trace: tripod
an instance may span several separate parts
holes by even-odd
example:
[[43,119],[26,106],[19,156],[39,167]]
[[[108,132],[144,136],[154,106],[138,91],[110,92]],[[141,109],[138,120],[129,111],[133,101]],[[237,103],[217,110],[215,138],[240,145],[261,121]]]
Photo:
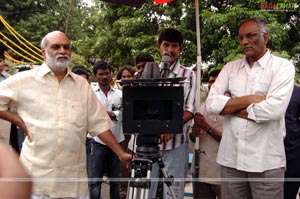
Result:
[[137,157],[132,160],[131,178],[129,184],[129,199],[149,199],[149,193],[151,182],[151,172],[153,163],[157,162],[165,180],[164,180],[173,198],[173,199],[177,199],[176,198],[175,194],[171,186],[173,182],[173,176],[168,176],[167,172],[164,169],[165,166],[158,151],[159,151],[158,146],[137,146]]

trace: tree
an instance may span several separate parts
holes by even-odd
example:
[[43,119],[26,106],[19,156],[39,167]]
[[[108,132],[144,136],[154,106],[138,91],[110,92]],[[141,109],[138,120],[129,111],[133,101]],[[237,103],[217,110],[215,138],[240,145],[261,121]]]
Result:
[[[184,47],[181,57],[181,61],[186,67],[196,63],[196,26],[194,1],[188,0],[174,0],[170,3],[165,5],[155,5],[152,0],[148,0],[139,8],[108,3],[99,0],[95,0],[95,6],[88,7],[80,0],[54,0],[50,1],[42,0],[13,0],[2,0],[0,7],[1,15],[22,35],[33,43],[38,46],[42,37],[51,30],[59,30],[66,32],[72,42],[73,51],[82,57],[103,59],[110,62],[116,67],[126,64],[134,65],[134,57],[139,53],[151,53],[157,61],[161,60],[156,48],[157,35],[163,28],[170,27],[176,28],[182,32],[185,39]],[[241,20],[251,17],[258,17],[266,20],[269,25],[271,39],[268,45],[269,49],[281,55],[287,55],[296,64],[298,71],[300,67],[300,7],[296,0],[286,0],[284,4],[276,3],[278,10],[264,10],[266,3],[273,1],[257,0],[211,0],[203,1],[199,0],[201,31],[201,49],[203,62],[211,62],[219,68],[229,61],[241,57],[242,55],[236,39],[239,24]],[[284,5],[288,10],[283,10]],[[5,32],[1,26],[1,31]]]
[[[84,34],[81,30],[81,23],[83,16],[81,12],[84,6],[81,2],[81,0],[70,0],[66,1],[60,0],[54,0],[50,1],[42,0],[25,0],[27,1],[16,0],[12,1],[8,0],[3,0],[0,6],[1,14],[6,20],[17,32],[28,40],[36,46],[39,46],[40,42],[44,35],[51,31],[56,30],[60,30],[67,33],[71,40],[76,40],[84,36]],[[10,32],[4,27],[0,27],[1,32],[3,32],[8,38],[24,48]],[[10,54],[14,57],[18,59],[22,59],[15,53],[10,51]]]

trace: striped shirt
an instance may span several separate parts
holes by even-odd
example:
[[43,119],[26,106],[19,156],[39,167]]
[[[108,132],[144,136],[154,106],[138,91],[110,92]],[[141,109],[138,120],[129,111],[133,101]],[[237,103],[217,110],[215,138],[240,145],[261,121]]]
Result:
[[[179,60],[177,60],[174,64],[170,66],[170,70],[167,78],[186,77],[185,82],[183,85],[184,89],[184,103],[183,107],[184,111],[188,111],[194,114],[195,107],[196,87],[196,78],[195,74],[193,70],[184,66],[180,64]],[[183,127],[183,134],[177,134],[173,136],[175,137],[167,142],[167,143],[163,144],[163,143],[159,145],[161,151],[162,150],[167,150],[176,148],[184,143],[188,142],[187,136],[188,132],[187,125],[186,123]],[[160,67],[162,67],[162,64],[160,64]]]

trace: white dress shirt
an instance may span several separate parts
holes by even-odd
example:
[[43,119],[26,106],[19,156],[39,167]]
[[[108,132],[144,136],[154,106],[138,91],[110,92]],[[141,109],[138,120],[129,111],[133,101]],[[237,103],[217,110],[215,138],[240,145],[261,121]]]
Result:
[[[124,136],[122,126],[121,110],[112,110],[113,107],[117,107],[121,105],[122,105],[122,91],[111,87],[106,96],[100,88],[96,89],[95,92],[97,97],[103,106],[105,107],[106,111],[113,111],[113,112],[116,117],[117,122],[113,120],[113,126],[111,129],[112,132],[118,142],[119,143],[123,141],[124,140]],[[102,140],[97,137],[93,137],[95,141],[104,145],[106,144],[102,141]]]
[[251,70],[245,59],[236,60],[225,65],[211,89],[206,102],[207,106],[208,112],[212,114],[220,114],[230,97],[223,95],[226,91],[230,92],[232,98],[250,95],[257,95],[266,96],[266,100],[261,101],[260,103],[253,103],[247,108],[248,112],[248,117],[250,120],[237,117],[231,114],[225,115],[224,120],[223,132],[218,154],[217,161],[221,165],[249,172],[260,172],[281,167],[285,167],[285,155],[283,141],[285,133],[284,116],[287,107],[293,90],[295,69],[291,62],[285,59],[271,55],[268,50],[263,57],[255,63]]

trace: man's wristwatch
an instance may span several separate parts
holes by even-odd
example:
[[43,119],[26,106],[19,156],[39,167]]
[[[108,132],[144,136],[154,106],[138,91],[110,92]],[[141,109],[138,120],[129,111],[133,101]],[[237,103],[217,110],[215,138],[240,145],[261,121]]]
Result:
[[207,134],[212,135],[213,131],[213,129],[214,128],[210,127],[207,132]]

